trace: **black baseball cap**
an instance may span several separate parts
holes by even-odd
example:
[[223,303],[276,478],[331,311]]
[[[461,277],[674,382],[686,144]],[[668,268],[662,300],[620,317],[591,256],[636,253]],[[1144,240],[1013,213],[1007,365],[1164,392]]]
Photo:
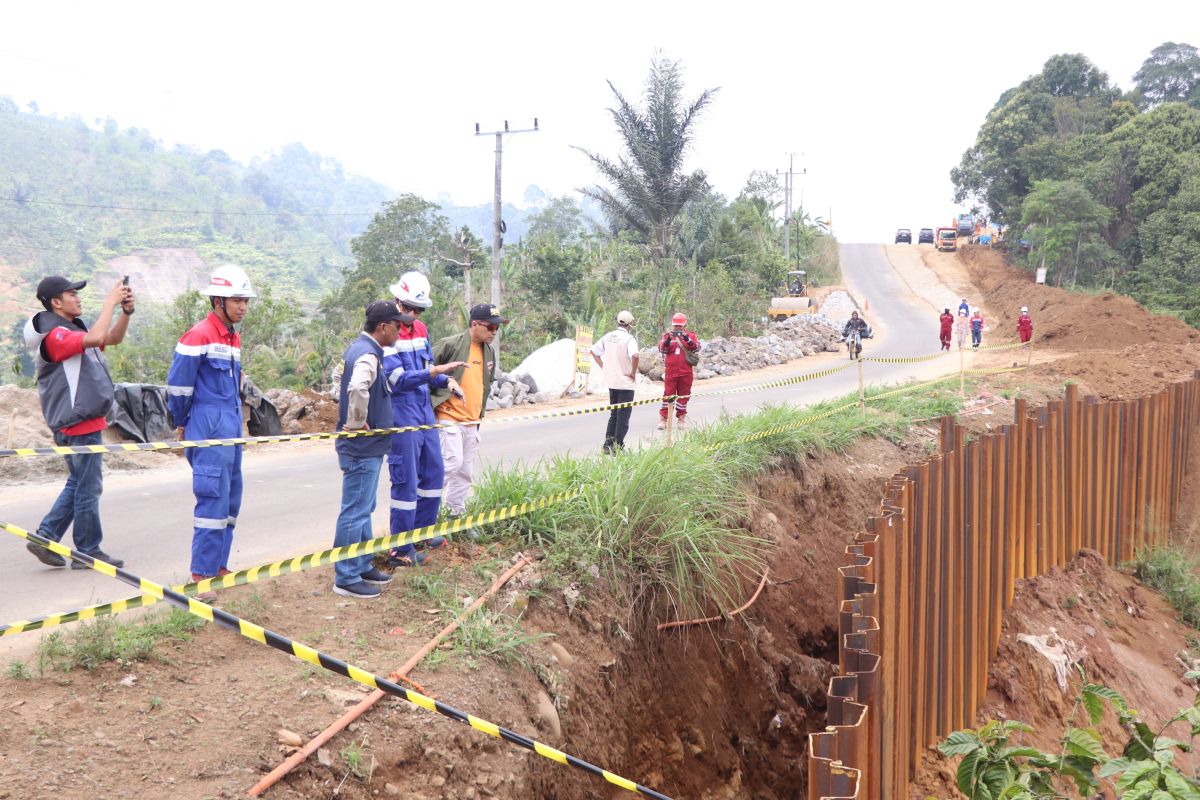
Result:
[[58,296],[67,291],[78,291],[86,286],[87,281],[71,281],[64,277],[56,275],[44,278],[38,285],[36,294],[37,298],[45,307],[49,308],[51,299]]
[[394,302],[385,300],[379,300],[369,304],[366,309],[366,322],[371,323],[387,322],[392,321],[402,322],[408,319],[400,310]]
[[470,311],[470,321],[482,321],[492,325],[498,325],[508,323],[509,319],[501,317],[496,306],[489,304],[479,304],[473,306]]

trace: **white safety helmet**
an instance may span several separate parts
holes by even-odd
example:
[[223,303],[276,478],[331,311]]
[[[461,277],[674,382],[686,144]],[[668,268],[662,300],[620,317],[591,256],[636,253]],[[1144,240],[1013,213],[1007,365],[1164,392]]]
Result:
[[427,277],[422,273],[415,271],[410,271],[400,276],[399,281],[389,287],[392,294],[399,302],[411,307],[424,309],[429,308],[432,304],[430,283]]
[[219,267],[212,273],[209,285],[200,293],[213,297],[242,298],[253,298],[257,296],[254,291],[247,275],[243,269],[233,264],[226,264]]
[[976,314],[980,313],[980,311],[979,307],[973,307],[972,310],[972,314]]
[[1028,309],[1026,306],[1022,306],[1020,310],[1021,313],[1028,313]]

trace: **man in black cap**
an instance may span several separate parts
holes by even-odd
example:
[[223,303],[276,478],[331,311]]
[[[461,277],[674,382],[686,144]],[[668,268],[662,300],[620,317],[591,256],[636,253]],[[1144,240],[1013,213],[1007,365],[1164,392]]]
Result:
[[[383,368],[384,348],[393,346],[397,340],[400,323],[411,324],[415,317],[403,313],[391,301],[375,301],[368,305],[363,330],[345,351],[339,390],[339,406],[338,431],[366,431],[393,427],[393,412]],[[378,480],[384,456],[390,451],[390,436],[385,434],[336,439],[335,447],[343,477],[341,504],[335,530],[334,547],[342,547],[372,539],[371,517],[376,505]],[[373,567],[370,554],[338,561],[335,565],[334,593],[349,597],[367,599],[378,597],[382,586],[390,582],[391,576]]]
[[[29,319],[24,328],[25,345],[34,354],[40,401],[44,417],[58,446],[98,445],[114,398],[114,388],[102,350],[123,341],[135,306],[132,290],[119,281],[109,293],[91,330],[79,319],[83,309],[78,293],[87,283],[50,275],[39,283],[36,296],[45,309]],[[37,529],[38,535],[59,542],[70,525],[76,549],[120,568],[125,563],[101,550],[102,531],[98,505],[102,487],[102,453],[65,455],[69,476],[61,493]],[[47,566],[62,567],[66,561],[60,556],[30,541],[26,549]],[[72,569],[88,569],[80,562],[72,561]]]
[[473,470],[479,437],[478,423],[484,416],[496,367],[496,355],[492,345],[500,326],[510,321],[500,316],[496,307],[490,304],[480,304],[471,307],[469,327],[465,332],[439,340],[434,347],[434,364],[466,363],[451,372],[462,392],[455,394],[450,387],[433,390],[431,400],[439,423],[446,424],[439,431],[445,474],[443,502],[453,518],[465,514],[466,501],[472,486]]

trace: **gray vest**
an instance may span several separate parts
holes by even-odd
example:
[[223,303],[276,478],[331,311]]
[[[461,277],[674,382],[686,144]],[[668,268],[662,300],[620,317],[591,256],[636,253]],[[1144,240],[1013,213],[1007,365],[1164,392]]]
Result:
[[[370,429],[393,428],[393,412],[382,367],[383,351],[379,344],[368,336],[359,335],[349,346],[343,356],[343,367],[339,395],[339,416],[336,430],[341,431],[346,421],[348,406],[348,385],[354,369],[354,363],[365,354],[373,353],[379,362],[376,379],[369,390],[369,402],[366,422]],[[335,441],[335,448],[338,453],[358,458],[383,456],[389,452],[391,435],[375,435],[352,438],[340,438]]]
[[73,426],[90,419],[106,416],[114,401],[114,388],[103,353],[99,348],[85,348],[82,353],[61,362],[49,361],[44,346],[46,336],[58,327],[87,332],[87,326],[78,319],[72,321],[50,311],[42,311],[28,320],[24,329],[25,344],[34,355],[38,380],[39,398],[46,423],[54,431]]

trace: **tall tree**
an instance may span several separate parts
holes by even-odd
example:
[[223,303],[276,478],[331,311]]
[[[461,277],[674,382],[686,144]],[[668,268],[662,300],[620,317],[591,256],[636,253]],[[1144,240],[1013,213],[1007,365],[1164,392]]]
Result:
[[1166,42],[1154,49],[1133,77],[1139,108],[1147,109],[1163,103],[1178,102],[1189,102],[1195,107],[1200,108],[1200,53],[1195,46],[1184,43]]
[[580,190],[601,204],[613,222],[636,231],[646,242],[653,256],[663,260],[670,255],[676,233],[676,221],[686,204],[707,190],[707,178],[703,171],[684,172],[683,163],[694,137],[694,126],[699,116],[710,103],[719,89],[707,89],[691,102],[684,102],[682,72],[679,62],[656,57],[652,62],[640,107],[629,101],[609,82],[617,103],[609,111],[622,139],[625,151],[615,161],[583,149],[611,188],[598,186]]

